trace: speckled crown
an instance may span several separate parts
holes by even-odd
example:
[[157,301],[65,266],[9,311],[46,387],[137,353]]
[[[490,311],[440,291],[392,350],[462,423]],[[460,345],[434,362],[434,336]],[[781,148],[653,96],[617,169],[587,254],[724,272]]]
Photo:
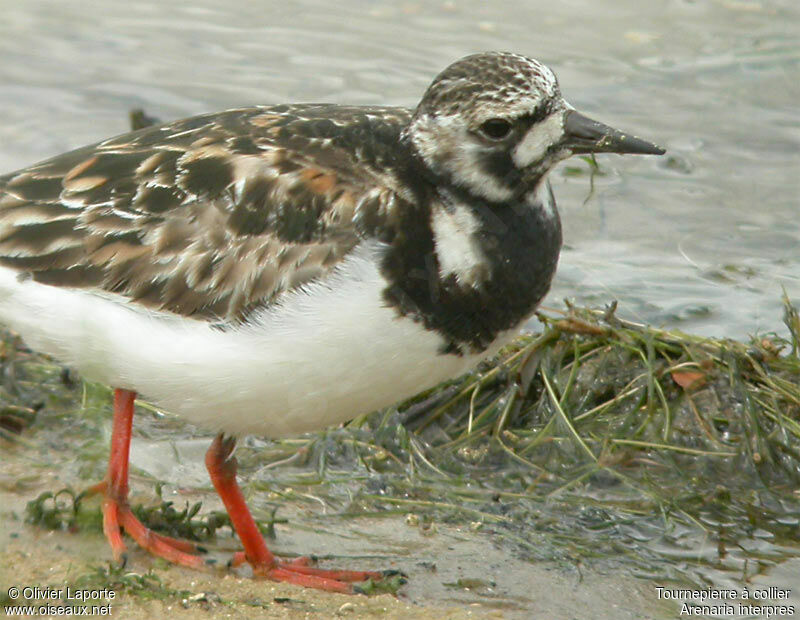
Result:
[[453,63],[436,77],[425,93],[418,107],[418,112],[446,115],[462,114],[476,106],[489,107],[493,104],[507,106],[516,100],[549,99],[560,96],[558,82],[553,72],[545,65],[533,59],[521,55],[504,52],[485,52],[467,56]]

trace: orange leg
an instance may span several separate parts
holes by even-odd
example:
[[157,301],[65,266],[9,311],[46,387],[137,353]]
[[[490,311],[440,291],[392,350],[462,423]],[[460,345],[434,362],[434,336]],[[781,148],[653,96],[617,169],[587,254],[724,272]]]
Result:
[[129,455],[134,408],[135,392],[117,388],[114,393],[114,413],[109,464],[105,480],[89,489],[87,493],[103,493],[104,497],[102,508],[104,533],[110,544],[115,560],[124,564],[126,548],[121,535],[120,528],[124,529],[139,545],[154,554],[175,563],[194,568],[206,566],[206,561],[195,554],[198,550],[197,546],[190,542],[173,538],[156,533],[145,527],[133,513],[128,504],[128,477]]
[[[288,561],[279,561],[269,550],[247,506],[236,480],[237,461],[232,455],[236,440],[219,434],[211,444],[205,460],[213,485],[222,499],[235,530],[245,550],[235,554],[231,564],[235,566],[247,562],[253,567],[254,575],[304,586],[336,592],[353,593],[361,590],[352,583],[371,579],[382,579],[397,572],[342,571],[320,569],[310,566],[311,559],[303,557]],[[114,393],[114,412],[109,465],[105,480],[87,490],[87,494],[102,493],[104,497],[102,508],[104,532],[110,544],[115,560],[124,564],[126,547],[121,534],[122,529],[143,548],[171,562],[192,568],[202,568],[211,563],[198,555],[200,548],[192,542],[176,539],[153,532],[142,524],[133,513],[128,503],[128,472],[135,392],[117,388]]]
[[237,462],[233,454],[236,439],[219,434],[212,443],[206,455],[206,463],[213,485],[223,501],[235,530],[241,541],[244,548],[244,553],[235,555],[232,564],[240,564],[243,560],[251,564],[255,575],[277,581],[281,581],[328,591],[351,593],[358,591],[352,582],[364,581],[368,579],[382,579],[392,572],[347,571],[319,569],[309,566],[310,558],[300,558],[290,561],[279,561],[269,550],[247,506],[236,480]]

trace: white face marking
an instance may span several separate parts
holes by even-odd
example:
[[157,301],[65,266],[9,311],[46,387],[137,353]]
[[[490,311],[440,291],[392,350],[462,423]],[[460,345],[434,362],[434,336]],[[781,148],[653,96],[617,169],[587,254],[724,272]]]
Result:
[[499,183],[496,178],[482,170],[478,163],[479,149],[465,143],[456,153],[452,161],[453,165],[451,172],[453,180],[456,184],[470,189],[476,194],[494,202],[504,202],[510,200],[513,195],[513,191],[507,187]]
[[486,263],[486,258],[475,237],[479,224],[473,213],[463,206],[459,206],[451,213],[441,208],[434,210],[432,221],[436,253],[439,264],[439,270],[442,277],[453,275],[460,284],[474,286],[480,283],[485,275],[482,268]]
[[416,119],[412,127],[411,137],[419,154],[425,159],[435,172],[443,169],[449,173],[456,184],[470,189],[477,194],[493,201],[502,202],[510,199],[514,192],[502,185],[493,177],[481,169],[479,162],[487,147],[478,141],[468,133],[464,119],[457,115],[433,117],[425,115]]
[[525,168],[542,159],[550,146],[556,143],[564,136],[564,111],[558,111],[545,119],[533,125],[517,146],[513,153],[514,163],[520,168]]

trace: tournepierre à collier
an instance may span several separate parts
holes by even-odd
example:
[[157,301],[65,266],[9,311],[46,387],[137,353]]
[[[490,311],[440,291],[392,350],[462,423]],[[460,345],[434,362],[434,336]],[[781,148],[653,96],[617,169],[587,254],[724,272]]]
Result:
[[469,369],[511,341],[550,288],[561,246],[561,226],[546,174],[561,160],[578,153],[663,154],[661,148],[585,117],[563,100],[553,71],[537,61],[512,53],[473,54],[452,64],[434,79],[416,109],[307,104],[259,106],[204,115],[137,131],[82,148],[0,178],[0,322],[19,333],[27,344],[115,388],[111,454],[106,478],[92,489],[103,495],[104,530],[118,561],[125,552],[121,529],[154,554],[197,569],[207,564],[196,545],[150,532],[135,517],[128,504],[128,460],[135,394],[163,409],[219,432],[205,457],[209,473],[244,547],[232,564],[249,563],[255,575],[327,590],[358,592],[357,581],[384,578],[385,572],[316,569],[306,558],[284,562],[269,552],[236,484],[235,437],[248,433],[277,437],[323,428],[400,401]]

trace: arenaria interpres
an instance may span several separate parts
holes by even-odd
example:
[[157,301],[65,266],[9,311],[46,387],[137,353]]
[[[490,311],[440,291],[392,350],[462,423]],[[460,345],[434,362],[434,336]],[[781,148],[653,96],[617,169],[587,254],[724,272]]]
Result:
[[256,575],[318,588],[352,593],[356,581],[383,576],[379,572],[318,570],[305,560],[279,561],[267,548],[236,484],[235,437],[248,432],[274,437],[318,429],[394,403],[463,372],[510,341],[549,289],[561,246],[561,225],[546,174],[560,161],[576,153],[663,154],[661,148],[583,116],[563,100],[554,72],[535,60],[511,53],[480,53],[456,61],[433,80],[416,109],[315,104],[260,106],[201,116],[144,129],[82,148],[0,178],[0,319],[32,346],[115,388],[111,453],[107,476],[95,489],[103,494],[104,530],[118,561],[124,556],[121,528],[146,549],[173,562],[197,568],[205,564],[194,545],[148,531],[128,506],[128,459],[134,400],[137,392],[157,406],[218,431],[205,462],[244,548],[234,562],[249,561]]

